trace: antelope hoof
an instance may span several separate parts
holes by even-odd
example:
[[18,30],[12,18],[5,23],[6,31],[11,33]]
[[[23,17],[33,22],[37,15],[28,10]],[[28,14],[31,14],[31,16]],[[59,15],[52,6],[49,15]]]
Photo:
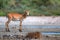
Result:
[[19,32],[21,32],[23,31],[19,29]]
[[9,28],[8,31],[6,28],[6,32],[10,32]]

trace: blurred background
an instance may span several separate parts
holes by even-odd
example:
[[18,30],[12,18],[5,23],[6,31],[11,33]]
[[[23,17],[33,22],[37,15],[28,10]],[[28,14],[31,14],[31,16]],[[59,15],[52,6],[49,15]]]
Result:
[[14,12],[23,13],[25,9],[26,10],[30,10],[30,16],[60,16],[60,0],[0,0],[0,16],[7,16],[5,15],[9,12]]

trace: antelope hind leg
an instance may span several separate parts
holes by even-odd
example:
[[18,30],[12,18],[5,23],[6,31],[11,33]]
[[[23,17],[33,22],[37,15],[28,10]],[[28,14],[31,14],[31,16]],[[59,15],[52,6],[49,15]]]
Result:
[[10,23],[9,19],[6,23],[6,29],[5,27],[6,32],[10,32],[8,24]]

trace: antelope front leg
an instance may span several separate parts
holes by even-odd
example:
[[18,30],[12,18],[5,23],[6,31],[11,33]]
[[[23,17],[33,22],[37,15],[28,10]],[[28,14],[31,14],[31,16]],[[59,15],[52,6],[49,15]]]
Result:
[[19,31],[22,32],[22,20],[20,20],[20,26]]
[[10,32],[8,24],[11,22],[8,20],[5,25],[6,25],[6,31],[9,32]]

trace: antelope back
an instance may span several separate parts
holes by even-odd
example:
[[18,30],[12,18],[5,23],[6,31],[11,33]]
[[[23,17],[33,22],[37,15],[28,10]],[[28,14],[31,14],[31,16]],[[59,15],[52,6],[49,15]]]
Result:
[[18,13],[8,13],[7,17],[9,17],[7,18],[12,20],[13,19],[21,19],[23,15]]

